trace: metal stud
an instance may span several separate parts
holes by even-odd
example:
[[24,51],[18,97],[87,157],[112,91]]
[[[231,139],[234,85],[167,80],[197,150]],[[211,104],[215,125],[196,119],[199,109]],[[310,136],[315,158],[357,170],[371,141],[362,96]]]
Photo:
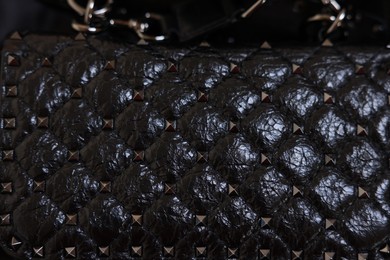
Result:
[[33,190],[35,192],[44,192],[45,190],[45,181],[34,181]]
[[360,75],[362,75],[366,73],[365,70],[364,66],[358,65],[356,65],[355,68],[355,74]]
[[141,226],[142,224],[142,215],[132,214],[131,217],[131,224],[134,226]]
[[175,121],[170,121],[166,120],[165,127],[165,131],[168,132],[174,132],[176,131],[175,127],[176,123]]
[[19,32],[15,31],[17,32],[12,33],[10,37],[8,38],[11,40],[22,40],[22,38]]
[[18,94],[17,86],[15,85],[11,85],[13,86],[7,86],[6,96],[9,97],[16,97]]
[[5,183],[1,183],[0,188],[1,186],[1,193],[11,193],[13,192],[12,183],[13,182],[7,182]]
[[77,225],[78,221],[78,215],[76,214],[67,214],[66,217],[66,225],[74,226]]
[[44,247],[42,246],[38,247],[33,247],[33,253],[34,251],[33,256],[36,257],[43,258],[44,256]]
[[110,255],[110,247],[108,246],[104,246],[106,247],[98,247],[99,255],[99,256],[104,257],[109,257]]
[[15,129],[16,127],[16,118],[5,118],[3,119],[4,121],[4,128],[7,129]]
[[270,259],[270,255],[271,253],[270,249],[259,249],[260,260],[261,259]]
[[12,224],[11,223],[11,216],[10,214],[6,214],[4,215],[0,215],[0,226],[4,226]]
[[114,70],[116,66],[116,61],[114,60],[111,60],[107,61],[104,67],[104,70]]
[[335,228],[336,219],[326,219],[325,222],[325,229],[328,230],[334,230]]
[[200,47],[209,48],[210,46],[210,44],[206,41],[202,41],[199,46]]
[[271,45],[266,41],[265,42],[264,41],[260,47],[262,49],[272,49]]
[[271,98],[269,94],[265,92],[261,92],[261,102],[264,103],[271,103]]
[[14,159],[14,150],[4,150],[3,153],[3,161],[13,161]]
[[369,195],[367,191],[361,187],[358,187],[358,197],[361,198],[365,199],[369,198]]
[[390,246],[387,244],[379,250],[381,253],[386,254],[390,254]]
[[323,96],[324,100],[324,103],[327,104],[332,104],[334,103],[333,96],[330,94],[326,92],[325,92]]
[[237,258],[239,257],[239,253],[238,248],[227,248],[227,255],[229,259],[233,258]]
[[142,255],[142,246],[132,246],[131,248],[132,256],[139,257],[143,256]]
[[324,260],[333,260],[335,255],[335,252],[324,252]]
[[178,72],[177,68],[175,64],[171,62],[168,63],[168,67],[167,71],[170,72]]
[[104,118],[103,121],[103,130],[112,130],[114,127],[114,119],[110,118]]
[[175,253],[174,247],[163,247],[163,255],[166,257],[172,257],[176,254]]
[[72,93],[71,98],[75,98],[77,99],[82,98],[83,92],[82,88],[81,87],[79,88],[74,89]]
[[42,62],[42,67],[51,67],[52,65],[51,61],[46,57],[45,57]]
[[75,36],[74,40],[78,41],[82,41],[86,40],[86,39],[83,33],[79,33]]
[[198,226],[206,226],[206,224],[207,216],[205,215],[196,215],[195,218],[195,225]]
[[204,92],[200,91],[198,91],[198,102],[206,102],[208,101],[208,97]]
[[111,191],[111,181],[100,181],[100,192],[103,193],[110,193]]
[[302,135],[303,133],[303,131],[301,127],[294,123],[293,126],[293,134],[298,135]]
[[135,154],[134,157],[133,161],[138,162],[143,161],[144,159],[145,154],[144,151],[140,150],[138,151],[134,151]]
[[145,46],[149,45],[149,43],[143,39],[140,39],[137,43],[138,46]]
[[8,55],[7,60],[7,64],[10,66],[20,66],[20,62],[18,57],[13,55]]
[[230,121],[229,126],[229,131],[232,133],[238,133],[239,131],[237,124],[237,123]]
[[358,260],[366,260],[368,257],[368,253],[358,253]]
[[228,187],[228,192],[229,196],[238,196],[238,185],[236,184],[229,184]]
[[10,243],[13,250],[16,251],[19,249],[22,244],[22,242],[20,240],[13,236],[11,239],[11,243]]
[[48,128],[49,126],[49,118],[47,117],[38,117],[37,120],[38,118],[37,123],[37,127],[40,128]]
[[292,64],[292,70],[293,74],[299,74],[299,75],[303,73],[303,69],[300,65],[294,64]]
[[294,251],[293,249],[292,254],[292,260],[295,260],[302,259],[302,257],[303,251]]
[[293,187],[293,197],[302,197],[302,192],[298,187],[294,186]]
[[328,39],[326,39],[322,44],[323,47],[333,47],[333,43]]
[[197,155],[197,163],[206,163],[208,160],[208,154],[205,152],[198,152]]
[[260,160],[261,165],[265,166],[269,166],[272,165],[272,164],[268,156],[262,153],[261,156],[261,162]]
[[368,134],[367,130],[363,127],[363,126],[359,125],[357,127],[357,135],[360,136],[367,136]]
[[80,157],[79,151],[77,150],[69,150],[68,153],[68,161],[71,162],[75,162],[79,161]]
[[272,219],[273,218],[267,217],[261,217],[261,221],[260,222],[261,228],[265,229],[270,228],[270,223]]
[[167,195],[171,195],[175,194],[175,189],[174,184],[169,184],[165,183],[165,189],[164,193]]
[[334,159],[333,155],[329,154],[326,154],[324,160],[325,158],[325,166],[335,166],[336,164],[336,159]]
[[206,257],[207,255],[207,251],[206,247],[196,247],[195,249],[195,253],[196,257]]
[[138,91],[136,90],[135,89],[134,94],[133,100],[135,101],[139,101],[140,102],[144,100],[144,91],[142,90]]
[[240,72],[240,68],[235,64],[234,63],[230,63],[230,71],[232,74],[236,74]]
[[68,258],[76,258],[77,253],[76,248],[77,247],[65,247],[65,257]]

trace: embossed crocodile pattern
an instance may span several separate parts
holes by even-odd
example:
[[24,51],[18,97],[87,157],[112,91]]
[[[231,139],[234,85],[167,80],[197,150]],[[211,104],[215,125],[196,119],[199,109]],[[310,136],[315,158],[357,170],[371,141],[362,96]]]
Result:
[[0,244],[10,255],[24,259],[40,258],[53,259],[171,259],[390,259],[390,96],[390,51],[380,47],[273,47],[266,44],[251,48],[211,47],[204,43],[195,47],[172,47],[103,41],[98,38],[44,36],[30,35],[20,38],[16,35],[4,45],[2,53],[1,101]]

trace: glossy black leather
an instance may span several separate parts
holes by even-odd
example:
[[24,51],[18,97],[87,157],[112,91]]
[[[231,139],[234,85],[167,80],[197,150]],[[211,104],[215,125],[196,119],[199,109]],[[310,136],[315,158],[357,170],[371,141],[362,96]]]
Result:
[[[21,259],[30,259],[42,245],[45,259],[62,259],[74,255],[79,259],[100,259],[99,247],[110,247],[110,259],[203,259],[258,259],[269,252],[270,259],[335,259],[389,259],[390,220],[390,111],[389,104],[390,82],[390,51],[382,47],[275,47],[271,49],[256,47],[231,47],[134,45],[91,37],[86,40],[74,40],[70,37],[29,35],[20,40],[7,40],[2,51],[1,74],[1,117],[0,142],[1,149],[0,180],[2,184],[11,183],[11,188],[0,189],[0,216],[10,215],[10,224],[3,220],[0,225],[0,244],[8,254]],[[66,216],[78,214],[75,225]]]

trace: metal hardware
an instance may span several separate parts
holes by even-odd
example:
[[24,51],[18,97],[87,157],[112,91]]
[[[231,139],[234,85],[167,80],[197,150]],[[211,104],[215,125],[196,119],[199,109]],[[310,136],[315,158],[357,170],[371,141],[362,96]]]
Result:
[[243,13],[242,12],[241,18],[246,18],[251,15],[254,11],[262,5],[265,4],[266,0],[259,0],[257,1]]

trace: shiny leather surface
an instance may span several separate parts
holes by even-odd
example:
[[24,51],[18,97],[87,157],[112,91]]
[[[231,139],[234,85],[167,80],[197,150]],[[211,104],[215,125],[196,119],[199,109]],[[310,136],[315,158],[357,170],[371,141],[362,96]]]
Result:
[[381,47],[289,47],[259,48],[137,45],[105,41],[92,37],[85,40],[74,40],[68,37],[29,35],[20,40],[7,40],[2,51],[1,112],[0,216],[0,244],[8,254],[21,259],[30,259],[41,255],[48,259],[103,259],[106,254],[111,259],[228,259],[259,259],[266,254],[269,259],[389,259],[390,227],[390,111],[389,104],[390,82],[390,51]]

